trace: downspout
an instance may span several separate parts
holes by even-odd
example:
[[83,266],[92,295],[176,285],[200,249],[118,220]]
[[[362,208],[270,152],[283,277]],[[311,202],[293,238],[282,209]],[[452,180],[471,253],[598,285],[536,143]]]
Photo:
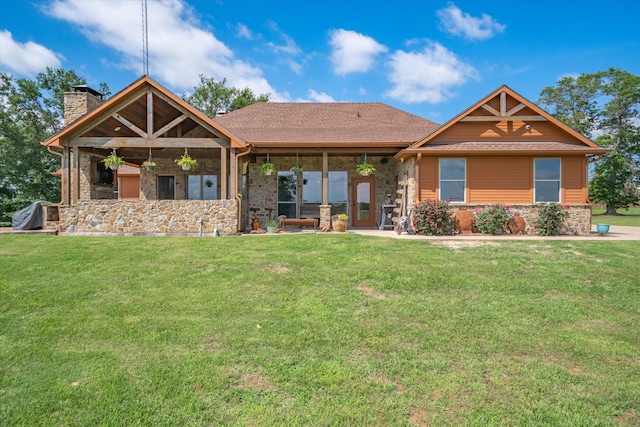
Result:
[[[52,150],[51,146],[47,146],[47,151],[50,153],[60,157],[61,161],[61,168],[60,168],[62,171],[63,163],[63,158],[64,158],[63,154],[58,152],[52,151]],[[60,204],[62,204],[62,193],[61,195],[61,199]]]
[[238,184],[239,159],[251,153],[253,150],[249,149],[242,153],[236,155],[236,173],[234,177],[235,183],[236,193],[235,197],[238,202],[238,216],[237,231],[239,232],[241,228],[242,220],[242,198],[237,196],[239,194],[238,189],[242,188]]

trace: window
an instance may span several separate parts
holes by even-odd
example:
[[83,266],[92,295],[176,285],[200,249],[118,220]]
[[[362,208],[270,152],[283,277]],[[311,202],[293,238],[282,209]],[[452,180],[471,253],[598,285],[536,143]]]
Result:
[[175,176],[157,176],[157,182],[158,200],[171,200],[175,199]]
[[104,184],[112,184],[114,175],[112,170],[110,168],[106,168],[102,161],[97,161],[99,162],[95,163],[96,168],[95,183]]
[[347,202],[348,184],[347,177],[348,175],[346,171],[330,171],[328,175],[329,184],[328,193],[328,201],[331,206],[331,215],[339,213],[347,213]]
[[278,171],[278,209],[277,216],[284,215],[290,218],[297,218],[297,177],[293,172],[287,171]]
[[187,178],[187,199],[198,200],[215,200],[218,198],[217,185],[217,175],[189,175]]
[[445,159],[440,159],[439,165],[440,181],[440,200],[452,202],[465,202],[466,172],[466,159],[462,158],[447,158]]
[[534,159],[534,195],[536,203],[555,202],[560,202],[560,189],[561,163],[560,159],[554,158],[546,158],[544,159]]

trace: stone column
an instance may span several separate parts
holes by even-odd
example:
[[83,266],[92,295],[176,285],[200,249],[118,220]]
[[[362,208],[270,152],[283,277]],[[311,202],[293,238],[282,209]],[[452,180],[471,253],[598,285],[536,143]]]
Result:
[[324,204],[319,206],[320,212],[320,222],[319,227],[322,229],[330,229],[331,225],[331,205],[327,204]]

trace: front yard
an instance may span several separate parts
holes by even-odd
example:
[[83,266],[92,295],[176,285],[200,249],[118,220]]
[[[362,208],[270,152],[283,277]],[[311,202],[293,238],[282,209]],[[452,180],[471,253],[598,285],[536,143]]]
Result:
[[490,241],[452,247],[435,242],[399,240],[343,234],[291,235],[206,238],[164,237],[120,237],[0,236],[0,417],[5,425],[266,425],[550,425],[640,425],[640,245],[636,242],[564,241]]

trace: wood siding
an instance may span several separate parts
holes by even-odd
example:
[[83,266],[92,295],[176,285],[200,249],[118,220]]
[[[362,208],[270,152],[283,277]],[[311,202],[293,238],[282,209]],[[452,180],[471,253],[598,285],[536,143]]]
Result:
[[438,182],[437,157],[433,156],[423,156],[418,165],[419,169],[419,184],[418,182],[419,189],[417,193],[419,200],[423,201],[438,198],[438,191],[437,193]]
[[[436,136],[430,143],[453,142],[498,142],[507,140],[510,142],[564,142],[573,141],[572,137],[550,122],[529,122],[514,120],[515,121],[491,122],[459,122],[453,127]],[[524,127],[527,125],[531,126],[528,130]]]
[[[495,203],[514,204],[533,204],[533,165],[535,156],[457,156],[466,158],[467,169],[466,174],[466,204],[491,204]],[[561,167],[562,172],[561,183],[562,189],[560,202],[568,204],[587,204],[586,173],[586,164],[583,156],[563,156]],[[419,188],[417,194],[419,201],[439,198],[439,175],[438,168],[440,156],[422,156],[419,165]]]
[[574,156],[570,157],[563,157],[562,168],[563,203],[572,204],[581,204],[586,203],[588,193],[586,180],[586,162],[584,157],[578,157]]
[[137,176],[124,176],[118,177],[119,185],[119,198],[125,200],[140,200],[140,175]]
[[533,180],[532,165],[532,158],[528,156],[503,156],[497,157],[477,156],[467,158],[467,203],[476,204],[508,203],[519,204],[531,203],[533,197],[532,184]]

